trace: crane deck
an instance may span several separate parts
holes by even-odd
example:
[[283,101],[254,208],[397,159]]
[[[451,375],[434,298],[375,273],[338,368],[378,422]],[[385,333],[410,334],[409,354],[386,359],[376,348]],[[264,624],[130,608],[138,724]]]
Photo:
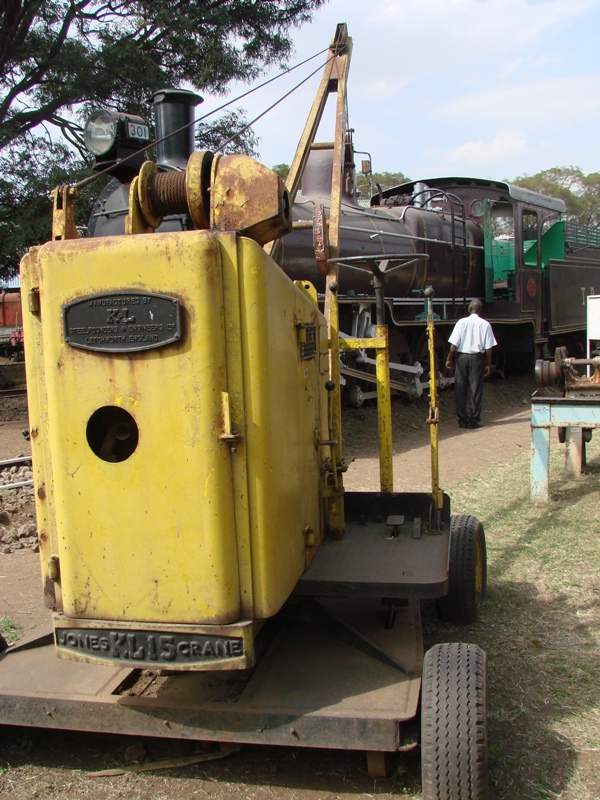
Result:
[[268,744],[388,752],[401,750],[401,723],[416,716],[420,685],[420,673],[423,650],[419,606],[416,599],[390,611],[379,599],[340,599],[291,601],[273,623],[265,626],[265,651],[256,669],[224,672],[152,673],[138,669],[109,667],[57,658],[50,628],[36,631],[0,655],[0,724],[222,742]]

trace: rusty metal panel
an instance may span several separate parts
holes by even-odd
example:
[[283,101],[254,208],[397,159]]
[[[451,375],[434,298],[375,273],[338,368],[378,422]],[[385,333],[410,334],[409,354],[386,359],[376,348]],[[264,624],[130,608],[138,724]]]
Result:
[[[449,518],[450,506],[448,495],[443,495],[442,530],[430,529],[429,518],[432,502],[430,495],[423,493],[377,493],[347,492],[344,496],[346,511],[346,532],[343,538],[325,540],[295,590],[296,595],[336,597],[343,596],[404,598],[411,597],[432,598],[447,594],[448,580]],[[421,532],[418,538],[414,538],[415,523]]]

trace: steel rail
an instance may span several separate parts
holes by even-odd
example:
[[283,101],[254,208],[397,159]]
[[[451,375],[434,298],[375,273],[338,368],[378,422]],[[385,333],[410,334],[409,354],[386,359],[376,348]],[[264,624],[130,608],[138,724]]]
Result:
[[7,484],[0,484],[0,491],[5,490],[22,488],[26,487],[33,486],[33,480],[28,480],[20,482]]
[[[32,461],[31,457],[16,457],[16,458],[0,461],[0,472],[13,466],[24,465]],[[29,480],[14,482],[15,483],[0,484],[0,491],[10,489],[15,489],[33,486],[34,482],[31,478]]]
[[32,459],[31,456],[24,456],[22,457],[16,457],[12,459],[4,460],[0,461],[0,471],[11,466],[16,466],[27,463],[31,463]]

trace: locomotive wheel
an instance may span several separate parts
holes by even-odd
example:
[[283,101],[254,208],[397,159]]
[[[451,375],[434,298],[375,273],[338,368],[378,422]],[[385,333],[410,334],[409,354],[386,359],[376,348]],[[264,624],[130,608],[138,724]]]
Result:
[[486,546],[483,526],[476,517],[468,515],[452,515],[450,525],[449,566],[449,579],[448,594],[436,600],[436,610],[439,617],[443,620],[455,623],[471,623],[477,620],[481,605],[485,597],[487,576]]
[[425,654],[422,679],[421,750],[423,800],[486,800],[488,796],[487,753],[487,720],[486,653],[477,646],[463,643],[437,644]]
[[364,399],[363,392],[361,388],[358,384],[356,384],[350,388],[347,393],[347,404],[352,407],[357,408],[363,407]]
[[393,362],[405,365],[412,365],[410,349],[406,337],[401,331],[396,328],[392,328],[389,332],[389,343],[390,361]]
[[[413,346],[414,360],[420,363],[424,369],[424,376],[428,377],[430,368],[429,347],[428,335],[426,331],[418,334],[413,342]],[[439,373],[446,376],[447,371],[445,367],[448,349],[447,343],[438,330],[434,330],[434,352],[436,364],[436,374]]]

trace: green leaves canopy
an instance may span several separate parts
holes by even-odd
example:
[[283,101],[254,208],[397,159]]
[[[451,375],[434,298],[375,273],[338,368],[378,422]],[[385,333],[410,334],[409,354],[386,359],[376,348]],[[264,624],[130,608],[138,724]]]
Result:
[[[81,121],[91,108],[106,107],[148,116],[147,98],[159,87],[186,85],[200,92],[224,93],[230,80],[254,80],[266,66],[284,61],[292,52],[291,29],[307,21],[326,0],[172,0],[168,4],[161,0],[4,0],[0,26],[0,276],[14,273],[25,248],[48,238],[50,219],[47,195],[59,176],[66,180],[85,167]],[[204,124],[198,133],[200,146],[213,146],[222,133],[229,135],[245,123],[235,111],[213,124]],[[257,143],[250,132],[236,146],[250,153]],[[43,194],[45,214],[31,213],[31,204]],[[61,136],[80,153],[80,158],[61,143]]]
[[600,226],[600,172],[584,174],[579,167],[569,167],[557,167],[542,171],[530,176],[526,175],[515,178],[511,183],[564,200],[567,209],[566,216],[569,220],[583,225]]
[[375,172],[368,176],[357,172],[357,187],[361,194],[361,199],[367,200],[378,190],[377,185],[383,190],[400,185],[411,180],[404,173],[384,171],[385,172]]
[[80,142],[80,132],[68,113],[79,104],[114,107],[144,107],[147,96],[159,87],[189,84],[198,91],[224,92],[231,80],[252,80],[268,65],[287,58],[293,49],[289,29],[309,20],[312,12],[326,0],[173,0],[169,3],[159,0],[4,0],[5,11],[0,24],[0,148],[45,122],[60,127],[67,139]]

